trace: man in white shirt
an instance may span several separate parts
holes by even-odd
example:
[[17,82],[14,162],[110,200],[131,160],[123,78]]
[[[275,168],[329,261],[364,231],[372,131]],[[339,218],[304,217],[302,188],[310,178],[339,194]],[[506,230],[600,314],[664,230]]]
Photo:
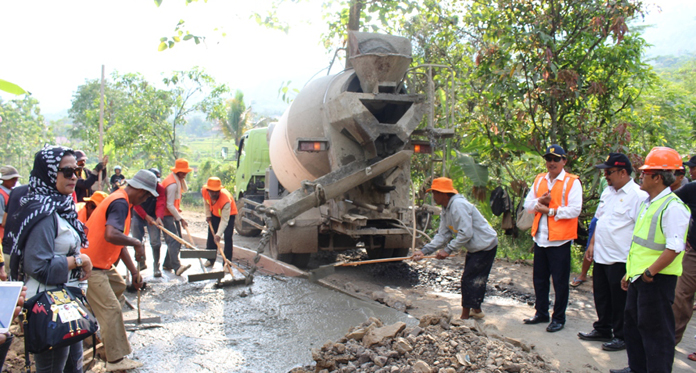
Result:
[[[536,300],[534,317],[523,320],[525,324],[536,324],[551,321],[546,330],[551,333],[562,330],[566,320],[565,316],[569,295],[569,284],[571,256],[570,251],[572,240],[577,239],[577,224],[582,205],[582,186],[577,176],[565,172],[564,167],[567,163],[566,152],[558,145],[550,145],[544,156],[548,173],[538,174],[525,200],[524,206],[528,213],[534,213],[535,217],[531,232],[534,242],[534,262],[533,277]],[[552,277],[555,293],[553,320],[549,316],[549,307],[550,277]]]
[[610,153],[605,162],[594,167],[603,169],[608,185],[601,194],[600,201],[595,214],[597,221],[595,230],[585,255],[587,260],[594,261],[593,288],[596,310],[598,319],[593,325],[593,330],[588,333],[578,332],[579,339],[593,341],[604,341],[602,348],[607,351],[617,351],[625,349],[623,328],[626,293],[621,287],[621,281],[626,272],[626,263],[632,240],[634,227],[641,203],[649,196],[632,180],[632,165],[627,156],[620,153]]

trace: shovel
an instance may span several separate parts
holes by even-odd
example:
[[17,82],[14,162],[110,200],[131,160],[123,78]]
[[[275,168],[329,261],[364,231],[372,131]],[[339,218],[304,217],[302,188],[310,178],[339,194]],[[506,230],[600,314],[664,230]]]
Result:
[[[308,279],[313,282],[317,282],[317,281],[334,273],[337,267],[346,267],[357,266],[367,264],[371,264],[402,261],[414,258],[410,256],[408,257],[398,257],[381,259],[369,260],[353,262],[342,262],[325,265],[319,267],[309,272]],[[422,258],[435,258],[435,255],[430,255],[429,256],[425,256]]]
[[[219,287],[230,285],[235,285],[239,284],[239,280],[234,279],[234,274],[232,268],[233,267],[245,277],[244,282],[245,285],[249,285],[253,280],[253,278],[247,274],[248,273],[225,257],[224,252],[222,245],[218,242],[217,244],[218,252],[221,256],[223,260],[224,266],[228,271],[233,278],[233,282],[218,282]],[[212,235],[215,236],[215,233],[213,229],[212,224],[208,223],[209,228]]]
[[[205,250],[200,250],[191,243],[184,240],[177,235],[168,230],[161,225],[155,224],[159,229],[181,244],[191,249],[187,251],[182,250],[180,253],[183,259],[186,252],[187,254],[186,258],[196,258],[201,259],[201,255],[207,258],[214,258],[216,253]],[[214,279],[218,280],[225,276],[223,272],[206,272],[204,268],[204,273],[188,275],[189,282],[195,282],[210,279]],[[191,236],[187,228],[187,232],[190,240],[193,241]],[[214,256],[209,257],[209,253]]]

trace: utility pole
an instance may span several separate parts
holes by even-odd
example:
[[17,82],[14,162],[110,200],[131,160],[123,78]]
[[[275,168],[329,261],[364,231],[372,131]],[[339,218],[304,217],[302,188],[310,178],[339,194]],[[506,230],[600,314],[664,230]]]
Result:
[[[104,112],[104,95],[105,73],[105,65],[102,65],[101,72],[100,97],[100,105],[99,128],[99,147],[98,151],[99,155],[99,161],[103,162],[104,158],[103,147],[103,134]],[[104,180],[102,180],[102,176],[103,172],[100,171],[98,175],[98,181],[99,189],[102,190],[104,189]]]

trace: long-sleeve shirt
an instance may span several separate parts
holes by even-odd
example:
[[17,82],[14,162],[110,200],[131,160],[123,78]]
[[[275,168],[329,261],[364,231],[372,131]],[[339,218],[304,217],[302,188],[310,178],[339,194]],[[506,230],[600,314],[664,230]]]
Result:
[[594,261],[600,264],[607,265],[626,262],[633,237],[633,232],[641,203],[649,196],[631,179],[619,190],[609,185],[603,192],[595,215],[597,222],[594,234]]
[[[221,218],[216,235],[222,238],[224,236],[224,232],[229,222],[230,213],[231,209],[231,203],[226,203],[223,207],[220,213]],[[206,217],[211,217],[212,215],[210,206],[206,200],[204,199]]]
[[63,219],[56,215],[44,218],[34,226],[24,248],[24,271],[28,276],[26,280],[27,294],[36,294],[37,290],[42,291],[48,286],[69,283],[76,283],[81,276],[81,269],[69,270],[67,256],[80,254],[80,238],[76,231]]
[[174,179],[176,180],[176,183],[171,184],[166,187],[166,208],[174,218],[176,221],[180,221],[182,218],[178,210],[174,204],[174,201],[181,198],[182,193],[186,193],[187,187],[185,180],[181,180],[175,175]]
[[142,204],[134,207],[134,211],[138,214],[138,216],[144,220],[146,219],[146,215],[150,215],[154,219],[163,217],[165,213],[166,205],[166,196],[165,189],[162,185],[158,183],[156,187],[156,190],[159,195],[158,197],[150,197]]
[[77,196],[77,202],[84,202],[84,198],[91,196],[91,188],[94,183],[98,181],[98,175],[88,170],[85,170],[87,178],[83,179],[82,177],[78,177],[75,188],[76,198]]
[[[577,178],[573,183],[569,193],[567,206],[559,206],[556,210],[555,214],[553,218],[557,221],[563,219],[572,219],[579,216],[582,208],[582,187],[580,182]],[[533,238],[539,247],[557,247],[562,245],[570,240],[554,241],[549,241],[548,214],[543,214],[540,220],[537,232]],[[536,205],[539,199],[533,186],[526,197],[524,204],[524,208],[530,213],[534,213]],[[548,173],[541,182],[547,181],[548,190],[551,190],[556,182],[562,182],[565,177],[565,170],[562,170],[555,179],[550,180]]]
[[463,196],[456,194],[450,198],[448,205],[442,211],[440,217],[440,224],[437,233],[431,242],[425,245],[421,250],[425,256],[444,247],[444,251],[450,254],[463,248],[472,253],[482,251],[490,250],[498,244],[497,233],[472,203],[466,200]]

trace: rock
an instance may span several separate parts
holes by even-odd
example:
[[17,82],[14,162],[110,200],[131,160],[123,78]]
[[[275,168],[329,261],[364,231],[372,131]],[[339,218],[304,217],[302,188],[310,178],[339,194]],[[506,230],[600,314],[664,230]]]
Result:
[[413,368],[414,372],[421,373],[431,373],[432,371],[431,367],[424,361],[422,360],[418,360],[413,366]]
[[397,338],[396,342],[394,343],[393,347],[398,353],[403,355],[404,354],[413,350],[413,348],[411,344],[404,338]]
[[375,365],[379,366],[380,368],[385,366],[388,360],[388,358],[384,356],[375,356],[372,361],[376,364]]
[[529,346],[522,342],[516,339],[509,337],[504,337],[503,340],[504,341],[511,344],[512,345],[521,349],[526,352],[530,352],[532,350]]
[[376,301],[381,303],[385,303],[385,298],[386,300],[388,296],[387,293],[386,293],[382,291],[375,291],[370,294],[370,298]]
[[351,282],[347,282],[344,286],[345,289],[350,292],[359,293],[360,291],[360,289],[352,283]]
[[397,322],[397,323],[387,326],[372,329],[367,332],[362,339],[364,346],[368,347],[380,342],[386,338],[392,338],[398,333],[405,328],[406,324],[403,322]]
[[456,370],[453,368],[442,368],[438,370],[438,373],[456,373]]
[[345,335],[346,338],[350,340],[351,339],[358,340],[358,341],[362,340],[362,339],[366,333],[366,330],[362,328],[359,328]]
[[429,314],[421,317],[420,320],[419,326],[422,328],[426,327],[430,325],[435,325],[439,323],[440,321],[440,316],[436,315]]
[[408,334],[410,336],[416,337],[422,332],[422,328],[419,326],[417,326],[413,328]]
[[391,305],[391,307],[401,312],[406,312],[407,306],[406,304],[400,301],[398,301]]
[[522,371],[522,367],[520,364],[506,363],[503,366],[503,370],[510,372],[517,373]]
[[504,286],[502,285],[507,285],[509,286],[514,285],[513,279],[509,277],[507,277],[500,279],[498,282],[499,285]]

